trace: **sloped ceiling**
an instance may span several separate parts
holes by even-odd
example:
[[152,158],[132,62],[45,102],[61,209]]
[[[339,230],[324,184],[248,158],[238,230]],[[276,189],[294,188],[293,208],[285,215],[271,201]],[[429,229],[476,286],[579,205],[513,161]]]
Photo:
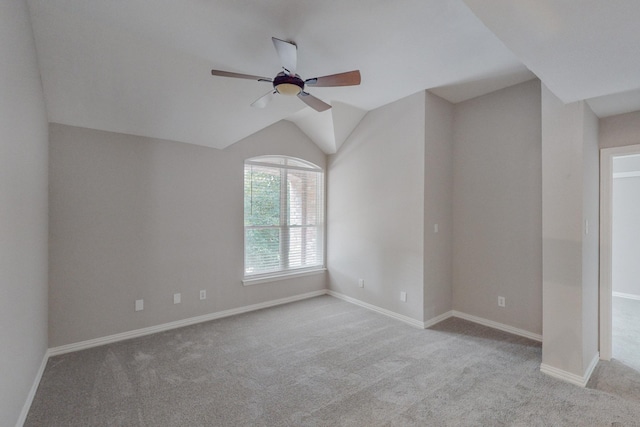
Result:
[[[327,153],[334,153],[362,116],[370,110],[425,89],[436,88],[438,94],[455,102],[535,77],[460,0],[338,0],[208,0],[29,0],[48,113],[51,122],[198,144],[221,149],[280,120],[288,119],[295,123]],[[314,113],[297,99],[279,96],[265,109],[250,108],[252,102],[272,88],[269,83],[210,76],[211,68],[256,75],[275,76],[281,67],[271,41],[272,35],[298,44],[298,73],[305,79],[359,68],[363,77],[361,86],[337,88],[313,88],[308,91],[336,107],[328,113]]]
[[[586,99],[599,117],[640,109],[640,2],[633,0],[399,0],[270,0],[28,0],[50,122],[179,141],[222,149],[282,119],[293,121],[327,153],[334,153],[367,111],[426,89],[454,103],[537,77],[565,102]],[[298,44],[298,72],[303,79],[357,69],[362,73],[362,85],[353,87],[307,89],[335,107],[327,113],[317,113],[295,98],[279,96],[264,110],[249,105],[272,88],[269,83],[210,76],[211,68],[256,75],[275,76],[281,67],[271,41],[272,35]]]
[[464,1],[496,36],[565,103],[586,100],[600,117],[640,110],[640,31],[638,25],[640,21],[640,2],[636,0],[614,0],[610,1],[594,0],[466,0]]

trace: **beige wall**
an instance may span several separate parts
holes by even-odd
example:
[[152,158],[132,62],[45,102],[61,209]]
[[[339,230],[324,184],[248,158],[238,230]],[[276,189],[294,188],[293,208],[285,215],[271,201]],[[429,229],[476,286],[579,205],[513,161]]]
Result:
[[[453,126],[454,108],[452,104],[426,91],[425,106],[425,129],[424,208],[424,319],[427,321],[452,310],[452,248],[453,226],[452,200],[453,188]],[[437,233],[434,228],[437,223],[438,229]]]
[[[540,82],[533,80],[464,102],[455,105],[453,168],[453,309],[538,334],[542,333],[542,290],[541,135]],[[506,297],[506,308],[500,308],[497,304],[498,296]]]
[[46,112],[36,59],[36,55],[26,2],[22,0],[0,1],[0,120],[0,426],[12,426],[16,424],[43,359],[47,346],[47,160],[48,153]]
[[586,103],[584,103],[583,116],[583,209],[582,220],[583,224],[582,255],[582,315],[583,343],[582,347],[583,369],[586,370],[599,349],[598,335],[599,315],[599,185],[600,181],[599,168],[600,155],[598,144],[599,120]]
[[[280,122],[222,151],[199,146],[54,124],[50,124],[50,254],[49,345],[53,347],[323,289],[326,285],[325,274],[243,287],[243,163],[245,158],[266,154],[291,155],[326,167],[326,156],[292,123]],[[135,299],[144,299],[145,311],[134,312]],[[173,293],[182,293],[182,304],[173,305]],[[207,289],[207,300],[199,301],[200,289]]]
[[[421,92],[369,112],[345,142],[337,153],[329,157],[328,196],[328,254],[329,288],[337,292],[420,321],[423,321],[423,265],[424,189],[425,93]],[[407,303],[400,301],[400,291],[407,291]],[[359,277],[365,280],[364,288],[357,287]]]
[[583,160],[582,141],[582,103],[565,105],[543,86],[542,94],[543,205],[543,312],[544,324],[543,363],[582,376],[582,211],[582,164]]
[[640,111],[613,116],[601,119],[599,125],[599,144],[600,148],[607,148],[624,146],[640,144]]
[[[542,154],[543,176],[543,312],[544,336],[542,360],[543,364],[580,376],[585,375],[589,363],[597,353],[598,321],[597,303],[598,281],[598,152],[597,144],[598,124],[595,116],[583,101],[565,105],[543,85],[542,92]],[[585,220],[589,220],[589,234],[587,232]]]

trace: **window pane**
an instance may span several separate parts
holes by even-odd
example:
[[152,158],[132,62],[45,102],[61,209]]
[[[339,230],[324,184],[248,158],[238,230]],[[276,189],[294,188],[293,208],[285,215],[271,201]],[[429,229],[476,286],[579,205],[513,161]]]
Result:
[[321,173],[295,170],[287,170],[288,187],[287,185],[289,204],[289,225],[317,225],[319,218],[318,211],[319,185],[319,181],[322,177]]
[[281,179],[280,170],[276,168],[270,168],[251,165],[246,165],[245,170],[244,209],[245,225],[276,226],[280,225],[280,183]]
[[[286,157],[268,156],[248,160],[245,164],[244,203],[245,237],[245,275],[248,276],[302,268],[322,266],[324,262],[323,233],[324,209],[324,174],[318,167],[307,162]],[[299,169],[304,164],[306,169]]]
[[316,166],[304,161],[290,158],[286,158],[286,165],[291,166],[303,167],[312,168],[316,168]]
[[283,165],[286,163],[285,158],[281,157],[277,157],[266,156],[256,159],[256,160],[262,163],[271,163],[279,165]]
[[280,270],[280,228],[269,228],[267,229],[245,229],[245,274],[257,274],[276,271]]
[[306,261],[307,265],[323,265],[323,255],[324,257],[322,242],[320,232],[321,234],[321,229],[314,227],[308,227],[303,230],[305,237],[305,241],[306,247],[305,247],[307,259]]
[[318,249],[318,229],[315,227],[303,227],[299,228],[291,228],[289,231],[289,268],[301,268],[322,265],[322,254]]
[[292,158],[288,157],[276,156],[264,156],[260,157],[254,158],[247,160],[248,163],[254,162],[261,163],[267,163],[277,165],[286,166],[290,166],[315,170],[319,170],[319,167],[309,162],[299,159]]

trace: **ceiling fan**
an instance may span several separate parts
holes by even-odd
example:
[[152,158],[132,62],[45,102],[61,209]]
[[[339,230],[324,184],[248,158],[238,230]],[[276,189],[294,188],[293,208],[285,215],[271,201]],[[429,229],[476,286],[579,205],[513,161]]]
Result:
[[277,94],[292,96],[296,96],[313,109],[320,112],[331,108],[331,106],[305,91],[305,85],[315,87],[330,87],[359,85],[361,81],[360,71],[356,70],[303,80],[296,72],[297,58],[297,46],[293,43],[272,37],[273,43],[282,64],[283,71],[278,73],[273,79],[264,77],[217,70],[211,70],[212,75],[217,76],[254,80],[272,83],[273,89],[252,103],[252,107],[264,108],[273,98]]

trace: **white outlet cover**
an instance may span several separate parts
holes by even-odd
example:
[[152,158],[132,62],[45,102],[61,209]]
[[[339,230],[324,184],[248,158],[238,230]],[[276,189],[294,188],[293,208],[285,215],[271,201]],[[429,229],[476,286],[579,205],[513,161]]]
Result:
[[181,302],[181,295],[180,293],[176,293],[175,295],[174,293],[173,300],[174,304],[182,303]]
[[400,298],[402,302],[406,302],[407,300],[407,293],[403,291],[400,294]]
[[206,290],[200,290],[200,292],[199,296],[200,300],[205,300],[206,298]]
[[137,299],[139,300],[135,300],[135,311],[142,311],[144,308],[144,300],[142,299]]
[[358,286],[362,288],[364,287],[364,279],[360,278],[359,280],[358,278]]

